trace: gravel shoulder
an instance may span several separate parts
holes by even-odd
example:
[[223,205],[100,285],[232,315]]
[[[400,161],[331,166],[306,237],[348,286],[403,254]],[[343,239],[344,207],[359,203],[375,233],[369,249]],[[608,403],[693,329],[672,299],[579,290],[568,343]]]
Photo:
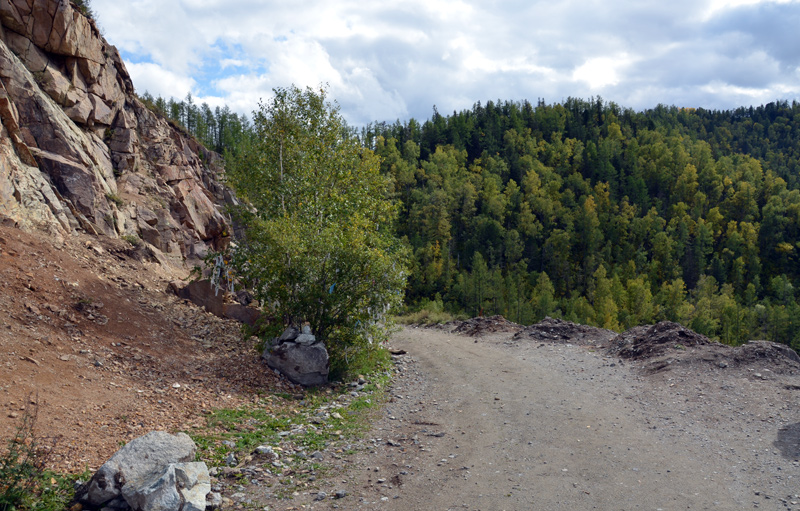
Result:
[[368,448],[357,455],[348,477],[330,484],[349,488],[346,499],[315,503],[314,508],[379,509],[477,509],[481,510],[544,509],[800,509],[800,402],[800,376],[747,367],[727,371],[687,364],[652,374],[643,366],[624,362],[593,346],[517,341],[508,332],[473,338],[433,329],[407,328],[395,335],[392,345],[409,353],[397,358],[399,374],[391,391],[392,397],[365,443]]

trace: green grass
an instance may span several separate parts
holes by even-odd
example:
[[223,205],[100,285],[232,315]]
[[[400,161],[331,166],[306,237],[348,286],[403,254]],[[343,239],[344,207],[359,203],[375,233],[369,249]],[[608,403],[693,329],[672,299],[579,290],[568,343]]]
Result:
[[124,201],[119,195],[109,192],[107,193],[106,194],[106,198],[111,202],[115,204],[119,207],[121,207],[124,205]]
[[134,246],[139,246],[142,242],[141,238],[137,235],[130,234],[121,236],[121,240],[122,239],[130,244]]
[[424,299],[414,307],[407,309],[406,313],[393,317],[396,322],[402,324],[440,324],[467,318],[462,314],[454,315],[444,310],[444,304],[440,297],[438,297],[433,300]]
[[[344,402],[339,399],[343,394],[348,394],[352,389],[346,385],[334,387],[308,389],[300,401],[293,395],[278,393],[262,397],[258,404],[240,408],[212,410],[206,417],[206,427],[190,433],[198,447],[198,459],[212,466],[223,466],[228,453],[233,452],[238,460],[242,460],[260,445],[270,445],[278,452],[290,445],[305,452],[305,457],[284,451],[280,454],[280,461],[286,464],[286,471],[278,474],[285,483],[280,487],[275,489],[276,495],[290,496],[292,492],[306,484],[310,475],[320,476],[328,471],[328,466],[310,457],[313,452],[327,450],[351,455],[353,450],[345,446],[369,430],[376,412],[386,400],[385,390],[391,378],[391,371],[384,370],[367,375],[369,382],[360,396]],[[308,426],[298,432],[280,436],[281,432],[293,431],[293,426]],[[328,406],[328,417],[323,419],[317,415],[323,406]],[[223,444],[226,440],[234,443],[233,449]],[[333,408],[334,403],[341,403],[341,407]]]

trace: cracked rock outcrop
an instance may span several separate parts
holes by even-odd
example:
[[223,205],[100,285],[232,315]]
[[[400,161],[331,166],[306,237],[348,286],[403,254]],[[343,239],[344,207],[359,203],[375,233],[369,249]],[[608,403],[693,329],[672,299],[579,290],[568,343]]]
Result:
[[146,108],[135,96],[133,84],[116,48],[103,39],[93,21],[82,14],[68,0],[2,0],[0,4],[0,221],[28,229],[42,229],[59,239],[78,230],[103,236],[135,236],[166,255],[165,261],[204,256],[209,247],[224,244],[230,230],[221,206],[234,198],[217,179],[222,170],[219,156],[205,149],[187,134]]

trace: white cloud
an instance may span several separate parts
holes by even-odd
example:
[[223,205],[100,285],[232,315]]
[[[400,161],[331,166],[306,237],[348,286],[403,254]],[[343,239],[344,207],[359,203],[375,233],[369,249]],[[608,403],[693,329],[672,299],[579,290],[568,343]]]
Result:
[[769,4],[767,3],[783,4],[790,3],[794,0],[711,0],[708,5],[704,14],[704,18],[708,19],[713,17],[724,11],[743,6],[751,6],[761,4]]
[[190,77],[169,71],[158,65],[153,63],[129,63],[126,65],[137,92],[142,93],[146,91],[155,96],[160,96],[166,98],[175,97],[181,100],[186,94],[194,89],[196,84],[195,80]]
[[475,102],[500,99],[559,101],[569,96],[588,97],[602,92],[603,97],[634,108],[648,108],[660,103],[729,108],[797,94],[800,37],[795,23],[800,17],[800,3],[786,0],[674,0],[667,2],[620,0],[611,4],[589,0],[511,0],[500,4],[463,0],[408,0],[402,3],[306,0],[291,2],[239,0],[92,0],[105,36],[133,63],[129,65],[137,89],[181,98],[190,86],[195,97],[224,102],[240,113],[251,113],[260,98],[270,97],[272,87],[329,83],[331,96],[340,102],[343,114],[352,122],[429,117],[434,104],[444,113],[471,107]]
[[573,78],[587,83],[591,89],[595,90],[603,88],[610,85],[617,85],[620,81],[620,75],[619,71],[630,63],[627,57],[623,55],[614,58],[608,57],[603,57],[591,58],[573,71]]

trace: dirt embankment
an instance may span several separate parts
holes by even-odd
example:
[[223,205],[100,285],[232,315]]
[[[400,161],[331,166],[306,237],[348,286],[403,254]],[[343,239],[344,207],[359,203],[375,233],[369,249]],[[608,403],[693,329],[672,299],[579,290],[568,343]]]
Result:
[[239,323],[218,318],[165,292],[170,280],[185,277],[187,272],[174,270],[137,257],[137,253],[126,241],[84,236],[72,237],[60,249],[54,248],[49,239],[0,226],[0,392],[0,438],[12,435],[31,400],[38,402],[38,432],[56,440],[53,468],[72,472],[100,466],[122,443],[152,430],[190,430],[195,426],[205,425],[203,410],[252,402],[259,390],[294,392],[300,390],[278,377],[259,361],[251,343],[243,342]]

